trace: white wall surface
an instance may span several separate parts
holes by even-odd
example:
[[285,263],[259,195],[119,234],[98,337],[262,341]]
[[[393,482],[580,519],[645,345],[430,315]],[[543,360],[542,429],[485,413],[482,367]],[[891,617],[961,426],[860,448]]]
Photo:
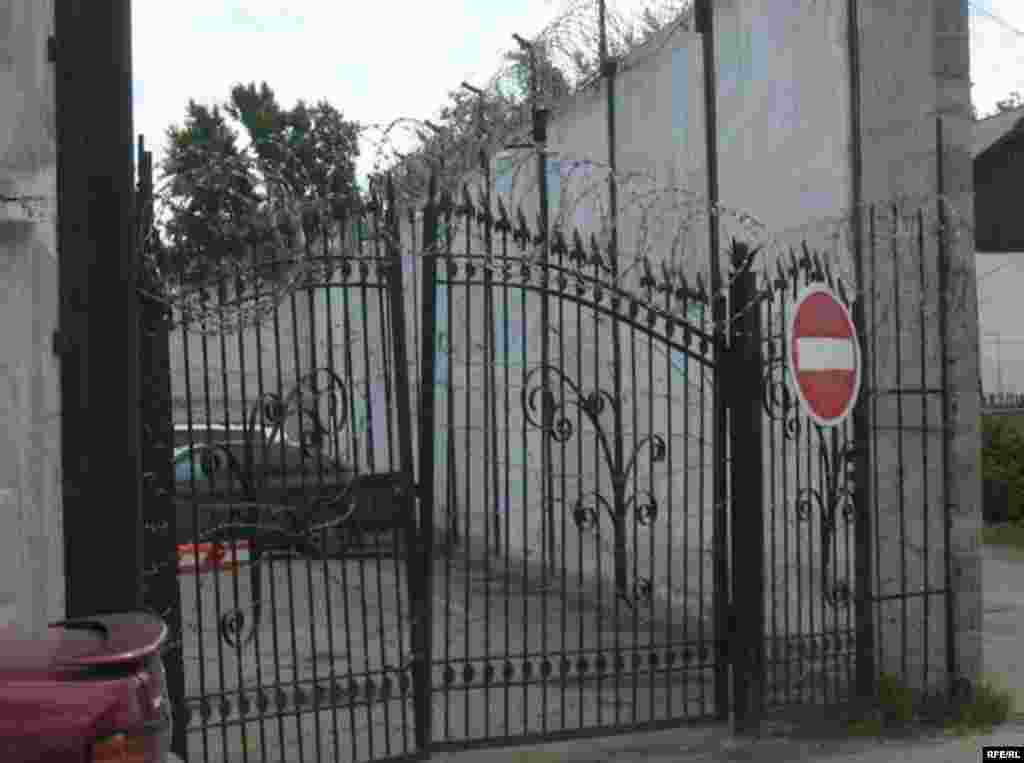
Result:
[[976,258],[977,266],[979,329],[981,340],[982,385],[985,395],[1024,395],[1024,306],[1020,303],[1024,290],[1024,255],[1017,253],[977,253]]

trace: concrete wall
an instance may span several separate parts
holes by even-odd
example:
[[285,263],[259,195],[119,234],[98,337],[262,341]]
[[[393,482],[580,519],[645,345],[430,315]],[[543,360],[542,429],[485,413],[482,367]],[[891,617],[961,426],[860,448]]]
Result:
[[31,628],[63,616],[64,592],[60,451],[59,366],[50,341],[58,318],[58,270],[56,240],[56,160],[54,82],[52,67],[46,60],[46,38],[53,30],[53,0],[16,0],[0,6],[0,197],[0,292],[0,490],[0,625],[14,623]]
[[[170,339],[173,411],[176,425],[186,425],[190,419],[198,441],[205,441],[205,425],[239,427],[265,395],[275,395],[285,399],[314,371],[318,372],[316,388],[322,395],[330,385],[322,369],[332,368],[343,386],[345,426],[339,442],[341,459],[371,471],[388,471],[399,458],[394,444],[397,430],[392,400],[393,388],[388,378],[385,343],[387,301],[379,279],[373,275],[366,286],[340,287],[340,276],[319,278],[315,287],[295,289],[255,317],[245,319],[242,330],[218,331],[213,323],[194,321],[181,325],[181,315]],[[309,432],[309,421],[298,416],[295,397],[284,425],[286,434],[294,440]],[[319,398],[319,414],[323,423],[328,420],[327,395]],[[311,406],[310,387],[303,387],[302,407]]]
[[[980,572],[976,543],[980,514],[977,414],[978,346],[974,260],[970,245],[971,142],[966,5],[962,0],[914,0],[897,10],[886,0],[860,0],[864,201],[885,207],[901,196],[902,229],[881,231],[873,243],[874,269],[863,290],[875,336],[874,389],[938,388],[942,380],[940,315],[945,308],[949,332],[949,407],[934,395],[925,404],[926,432],[895,434],[896,425],[921,426],[888,398],[874,408],[875,595],[910,594],[901,602],[876,606],[880,668],[916,685],[939,688],[946,684],[945,657],[954,647],[961,675],[974,679],[980,666]],[[766,264],[800,241],[828,250],[847,285],[856,283],[850,225],[852,173],[846,0],[788,0],[768,6],[749,0],[716,2],[721,218],[724,242],[732,236],[763,245]],[[465,529],[480,537],[495,522],[510,521],[505,540],[514,554],[539,557],[542,507],[557,501],[556,550],[606,578],[610,567],[600,536],[583,537],[561,521],[580,494],[608,485],[590,428],[575,431],[585,468],[556,459],[555,471],[567,477],[554,496],[538,492],[541,434],[524,425],[522,361],[536,364],[541,341],[553,333],[538,320],[541,297],[514,302],[509,329],[515,353],[498,355],[498,383],[487,382],[484,300],[479,290],[439,288],[445,335],[437,350],[438,447],[443,454],[452,442],[456,461],[438,458],[439,513],[457,510]],[[625,62],[616,81],[620,197],[621,287],[635,294],[640,256],[674,264],[692,280],[708,269],[701,44],[697,36],[682,32],[637,51]],[[684,480],[710,485],[708,442],[700,438],[680,444],[670,461],[637,472],[679,522],[636,540],[635,555],[657,592],[698,609],[711,592],[708,545],[711,523],[710,489],[685,493]],[[552,219],[605,241],[607,232],[605,99],[599,86],[554,106],[549,145],[560,170],[552,188]],[[806,613],[782,623],[791,636],[822,628],[807,616],[822,607],[821,550],[792,510],[793,492],[773,498],[769,576],[789,581],[787,603],[770,606]],[[669,376],[676,390],[688,389],[699,376],[684,358],[682,371],[670,368],[625,384],[624,405],[648,412],[630,420],[629,441],[662,430],[678,435],[709,411],[710,397],[663,396]],[[587,369],[577,381],[585,392],[608,385],[608,327],[598,332],[591,316],[570,317],[560,324],[561,338],[578,339],[560,358],[566,367]],[[937,192],[940,181],[935,118],[945,118],[941,171],[960,235],[945,237],[951,266],[949,305],[938,300]],[[519,203],[535,227],[536,181],[534,158],[520,155],[495,184],[513,212]],[[943,505],[951,506],[955,645],[946,641]],[[916,258],[907,225],[919,211],[926,215],[924,259]],[[626,335],[627,363],[648,367],[644,349]],[[787,454],[810,464],[818,444],[809,437]],[[497,451],[485,436],[491,408],[498,414]],[[950,431],[950,481],[943,478],[943,436]],[[493,470],[512,479],[494,488]],[[456,236],[454,252],[465,247],[464,230]],[[773,476],[781,480],[789,467],[773,466]],[[683,558],[685,574],[665,560]],[[414,316],[415,288],[409,290],[410,314]],[[843,551],[836,563],[849,569]],[[703,591],[694,587],[703,569]]]
[[975,150],[984,149],[988,152],[974,155],[974,176],[976,185],[975,212],[979,216],[976,240],[978,248],[984,250],[976,254],[982,383],[985,395],[1018,395],[1024,392],[1024,331],[1021,327],[1019,297],[1024,287],[1024,255],[1015,244],[1024,239],[1014,205],[1020,193],[1024,154],[1018,149],[1022,142],[1019,137],[1006,135],[1013,129],[1013,121],[1023,119],[1024,109],[978,122],[975,127]]
[[976,258],[982,384],[985,395],[1024,395],[1024,326],[1021,319],[1020,295],[1024,293],[1024,253],[977,253]]
[[[895,432],[913,425],[892,395],[874,409],[876,538],[875,593],[882,597],[909,592],[908,603],[878,605],[881,669],[936,689],[946,681],[944,654],[953,646],[963,676],[976,676],[980,657],[980,578],[975,536],[980,517],[977,415],[978,346],[974,262],[970,243],[972,190],[966,5],[960,0],[918,1],[897,9],[883,0],[861,0],[860,11],[864,203],[878,205],[878,220],[897,209],[898,229],[878,229],[872,247],[875,278],[865,283],[869,320],[875,330],[875,377],[868,383],[878,389],[938,388],[942,381],[940,312],[947,310],[949,407],[944,411],[938,395],[926,402],[927,433]],[[848,286],[857,282],[850,223],[852,188],[846,1],[790,0],[781,5],[728,0],[716,4],[721,216],[724,241],[733,236],[766,245],[762,259],[768,263],[802,240],[829,253]],[[616,78],[622,286],[633,291],[639,271],[630,268],[641,256],[676,264],[690,277],[707,272],[701,46],[698,36],[680,33],[633,53]],[[562,173],[551,195],[555,225],[579,227],[607,241],[605,93],[597,86],[554,106],[548,146]],[[533,225],[537,183],[532,157],[519,156],[512,177],[497,182],[510,210],[520,203]],[[816,552],[799,559],[776,553],[774,578],[795,574],[812,582],[803,588],[804,605],[820,606]],[[951,268],[948,306],[939,301],[938,195],[940,160],[950,228],[944,233]],[[946,642],[943,504],[951,506],[955,645]],[[799,524],[791,518],[774,533],[794,548]],[[923,261],[911,232],[918,212],[924,219]],[[949,425],[950,480],[943,479],[943,430]],[[667,413],[677,431],[691,412],[680,406]],[[938,156],[936,119],[944,118],[943,157]],[[536,347],[544,334],[535,321],[526,342]],[[708,504],[680,507],[681,513],[709,512]],[[681,548],[698,540],[674,539]],[[810,621],[790,626],[804,632]]]
[[[875,486],[879,503],[879,538],[892,538],[880,548],[878,595],[946,587],[940,554],[923,555],[921,548],[940,549],[944,528],[942,504],[950,507],[954,644],[947,644],[941,594],[917,596],[907,611],[895,603],[882,606],[877,619],[882,635],[882,669],[940,687],[945,679],[936,656],[954,648],[960,674],[973,680],[980,669],[981,586],[977,538],[980,517],[977,300],[971,222],[973,120],[970,115],[967,3],[962,0],[913,0],[896,9],[891,3],[874,0],[861,3],[864,173],[864,201],[886,203],[898,196],[933,195],[939,187],[941,171],[945,194],[958,219],[957,234],[948,235],[949,281],[947,375],[950,395],[944,423],[939,409],[933,413],[934,429],[912,440],[884,430],[898,423],[899,407],[891,401],[878,406],[876,456],[883,467]],[[903,339],[922,331],[928,338],[923,348],[898,344],[897,324],[885,317],[895,300],[914,305],[921,295],[920,267],[901,244],[893,247],[884,268],[893,275],[899,266],[903,293],[896,294],[891,274],[873,287],[878,316],[877,386],[938,386],[942,379],[939,336],[931,326],[941,320],[942,303],[932,299],[918,317],[902,324]],[[924,484],[943,485],[935,457],[941,453],[942,423],[947,427],[951,470],[948,495],[934,489],[925,501]],[[895,457],[903,441],[934,454],[926,466],[903,469]],[[928,234],[923,278],[930,284],[938,283],[938,235]],[[943,156],[937,157],[936,116],[943,118]],[[904,639],[909,646],[908,661],[902,664],[898,646]],[[925,208],[926,224],[935,225],[937,218]],[[900,531],[904,535],[904,550],[894,545]],[[903,477],[905,494],[896,489]],[[885,289],[890,296],[879,297],[878,289]]]

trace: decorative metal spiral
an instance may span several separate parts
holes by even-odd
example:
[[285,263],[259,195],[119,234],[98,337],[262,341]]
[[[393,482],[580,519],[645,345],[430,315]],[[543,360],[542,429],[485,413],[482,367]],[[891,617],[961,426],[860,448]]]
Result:
[[223,447],[219,446],[205,447],[207,446],[197,446],[199,464],[203,471],[208,474],[214,474],[222,472],[226,469],[229,459]]
[[659,510],[657,499],[650,491],[642,490],[630,497],[627,502],[627,505],[632,507],[638,524],[646,527],[651,525],[657,518]]
[[[578,399],[576,403],[586,414],[587,409],[580,399],[580,392],[574,383],[560,371],[550,366],[540,366],[529,373],[523,388],[522,397],[524,412],[530,425],[545,432],[557,443],[567,442],[575,433],[575,428],[568,414],[566,400],[557,401],[545,375],[550,373],[559,376],[558,382],[566,384]],[[539,380],[534,381],[536,376],[540,376]]]
[[828,446],[824,428],[819,426],[817,430],[819,438],[818,455],[824,482],[823,489],[803,488],[798,491],[795,506],[796,516],[799,521],[809,521],[816,512],[819,516],[820,526],[822,591],[827,602],[834,607],[849,601],[837,595],[828,584],[830,558],[839,516],[847,526],[854,521],[855,515],[854,494],[852,484],[852,471],[855,465],[856,445],[850,441],[834,451]]
[[614,516],[614,509],[608,501],[600,494],[595,491],[580,495],[575,502],[572,515],[574,523],[581,532],[592,530],[598,526],[600,519],[600,510],[604,509],[610,516]]
[[259,404],[258,410],[261,411],[264,419],[271,427],[278,427],[282,426],[287,415],[287,410],[281,396],[275,393],[265,393]]
[[[786,439],[794,441],[798,438],[801,428],[798,403],[795,396],[789,386],[787,379],[789,373],[784,353],[772,350],[764,365],[763,408],[770,418],[783,424],[783,434]],[[777,375],[778,368],[781,368],[781,373]]]
[[[606,428],[605,412],[619,412],[621,402],[606,390],[596,389],[584,394],[580,387],[559,368],[546,365],[536,367],[527,375],[522,392],[522,402],[525,418],[531,426],[544,432],[556,442],[565,443],[577,432],[569,413],[569,407],[574,406],[585,416],[593,427],[610,476],[612,494],[610,498],[594,491],[581,494],[572,505],[572,520],[581,533],[599,528],[602,513],[606,514],[618,533],[622,532],[623,522],[631,512],[639,526],[650,527],[659,515],[658,501],[650,490],[640,490],[633,494],[627,494],[627,488],[636,468],[637,460],[646,448],[652,464],[665,461],[667,454],[666,442],[660,434],[651,434],[637,441],[623,464],[617,460],[620,449],[613,446],[622,442],[624,434],[616,429],[610,433]],[[617,595],[629,601],[648,601],[651,597],[652,584],[639,578],[633,582],[633,590],[620,590]],[[563,396],[556,397],[554,389],[563,390]],[[615,425],[619,416],[608,417]]]
[[667,453],[667,448],[663,437],[658,434],[653,434],[645,437],[638,441],[635,445],[631,455],[623,470],[622,478],[627,479],[632,474],[635,467],[636,461],[639,455],[645,447],[649,447],[650,451],[650,460],[652,464],[665,461]]
[[220,634],[222,638],[228,645],[236,648],[241,646],[246,642],[240,637],[244,629],[246,620],[244,612],[240,609],[236,608],[223,614],[220,619],[219,626]]
[[[320,450],[325,443],[329,443],[346,427],[349,404],[348,389],[335,372],[328,368],[318,368],[301,377],[287,394],[265,393],[252,409],[247,422],[248,437],[251,443],[260,418],[270,429],[270,439],[275,438],[283,432],[289,419],[295,417],[301,433],[300,445],[308,456]],[[326,417],[321,415],[321,403],[326,403]]]
[[795,505],[796,517],[799,521],[809,521],[814,512],[814,509],[818,509],[823,515],[824,511],[824,502],[820,493],[817,489],[811,488],[802,488],[798,491]]
[[650,603],[653,599],[653,584],[650,578],[644,577],[638,577],[634,583],[633,592],[633,597],[636,602]]

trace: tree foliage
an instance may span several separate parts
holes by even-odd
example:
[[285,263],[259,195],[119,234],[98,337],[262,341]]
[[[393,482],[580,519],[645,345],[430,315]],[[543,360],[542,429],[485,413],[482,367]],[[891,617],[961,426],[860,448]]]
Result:
[[1007,417],[995,416],[984,416],[982,423],[982,466],[984,479],[1007,483],[1009,490],[1009,516],[1011,520],[1024,519],[1024,437]]
[[283,108],[267,83],[234,86],[226,104],[208,106],[189,100],[184,123],[167,128],[167,150],[163,162],[164,186],[160,194],[166,209],[160,220],[162,256],[186,282],[202,282],[214,275],[250,271],[253,265],[282,259],[282,253],[300,251],[325,227],[328,217],[341,217],[359,201],[355,185],[355,162],[359,153],[359,126],[326,101],[310,106],[301,101],[291,108]]

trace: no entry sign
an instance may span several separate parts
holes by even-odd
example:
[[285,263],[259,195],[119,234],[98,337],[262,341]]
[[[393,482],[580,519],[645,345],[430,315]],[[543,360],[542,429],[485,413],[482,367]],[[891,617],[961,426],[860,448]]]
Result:
[[798,297],[790,322],[789,339],[787,351],[789,368],[797,396],[806,414],[821,426],[835,426],[843,422],[852,410],[858,396],[861,379],[860,356],[856,330],[848,310],[826,286],[815,284],[804,289]]

